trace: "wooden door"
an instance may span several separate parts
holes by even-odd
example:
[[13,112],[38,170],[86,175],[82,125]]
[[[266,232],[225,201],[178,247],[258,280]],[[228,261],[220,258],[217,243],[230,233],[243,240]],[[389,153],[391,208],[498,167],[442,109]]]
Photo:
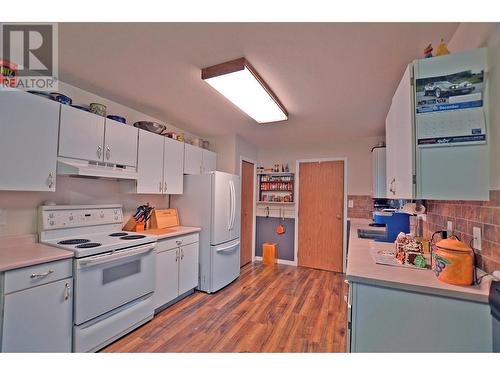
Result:
[[344,161],[326,161],[324,162],[308,162],[300,163],[299,172],[299,220],[298,247],[298,265],[302,266],[338,272],[342,272],[343,246],[344,178]]
[[240,251],[240,265],[241,267],[252,261],[253,224],[253,218],[254,214],[253,210],[254,174],[254,164],[246,161],[242,161],[241,176],[241,227],[240,238],[241,244]]

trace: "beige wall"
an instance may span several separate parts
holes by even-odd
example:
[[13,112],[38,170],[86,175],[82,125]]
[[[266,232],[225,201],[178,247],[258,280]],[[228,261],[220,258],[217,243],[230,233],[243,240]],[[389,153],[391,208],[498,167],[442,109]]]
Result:
[[210,139],[211,144],[215,152],[217,152],[217,170],[229,173],[236,174],[240,174],[240,162],[241,158],[244,158],[257,161],[258,155],[258,150],[255,146],[238,135],[225,136],[215,137]]
[[296,160],[301,159],[328,158],[343,157],[347,157],[348,174],[347,178],[348,186],[348,194],[353,195],[372,195],[372,189],[371,149],[380,142],[385,140],[385,137],[366,137],[355,140],[345,141],[333,141],[328,145],[305,145],[299,148],[280,148],[278,143],[275,148],[259,150],[258,157],[258,165],[265,167],[270,167],[276,164],[288,164],[291,171],[295,170]]

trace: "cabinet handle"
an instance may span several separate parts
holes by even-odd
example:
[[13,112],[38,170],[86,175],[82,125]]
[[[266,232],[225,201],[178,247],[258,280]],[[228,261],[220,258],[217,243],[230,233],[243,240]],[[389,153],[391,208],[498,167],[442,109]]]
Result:
[[394,177],[391,181],[390,185],[390,189],[389,189],[391,193],[393,193],[394,196],[396,192],[395,186],[395,183],[396,181]]
[[200,174],[202,174],[203,173],[203,169],[202,165],[200,165],[199,170],[200,170]]
[[109,146],[107,146],[106,149],[106,159],[109,160],[110,158],[110,153],[111,151]]
[[159,185],[159,192],[162,192],[162,183],[160,180]]
[[183,240],[176,240],[176,243],[179,247],[183,242]]
[[179,250],[176,250],[176,260],[175,258],[176,262],[178,262],[179,258]]
[[65,286],[65,290],[64,299],[67,300],[70,298],[70,288],[69,283],[66,283]]
[[164,182],[164,191],[166,194],[167,190],[167,184],[168,183]]
[[183,249],[180,249],[181,255],[181,259],[185,258],[184,257],[184,254]]
[[54,179],[53,174],[51,171],[48,176],[48,187],[51,188],[52,188],[54,184]]
[[102,148],[103,147],[99,146],[97,148],[97,157],[100,159],[102,156]]
[[54,270],[48,270],[47,272],[43,273],[34,273],[30,275],[30,278],[35,279],[40,279],[46,277],[51,274],[54,273]]

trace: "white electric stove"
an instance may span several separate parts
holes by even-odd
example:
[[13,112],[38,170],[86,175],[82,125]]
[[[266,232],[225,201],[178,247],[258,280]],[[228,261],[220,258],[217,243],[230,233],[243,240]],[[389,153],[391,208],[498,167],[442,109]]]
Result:
[[138,233],[122,231],[123,214],[121,205],[89,205],[85,206],[41,206],[39,210],[39,232],[40,242],[74,252],[73,272],[75,289],[74,309],[73,351],[78,352],[96,351],[152,318],[154,310],[152,298],[155,286],[155,256],[156,236]]

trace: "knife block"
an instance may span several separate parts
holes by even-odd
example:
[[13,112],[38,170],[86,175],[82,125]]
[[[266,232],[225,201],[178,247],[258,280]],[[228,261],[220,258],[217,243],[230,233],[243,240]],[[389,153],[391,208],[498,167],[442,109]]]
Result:
[[144,231],[145,229],[145,225],[146,224],[137,222],[132,216],[123,227],[122,229],[125,231],[130,231],[137,232]]

